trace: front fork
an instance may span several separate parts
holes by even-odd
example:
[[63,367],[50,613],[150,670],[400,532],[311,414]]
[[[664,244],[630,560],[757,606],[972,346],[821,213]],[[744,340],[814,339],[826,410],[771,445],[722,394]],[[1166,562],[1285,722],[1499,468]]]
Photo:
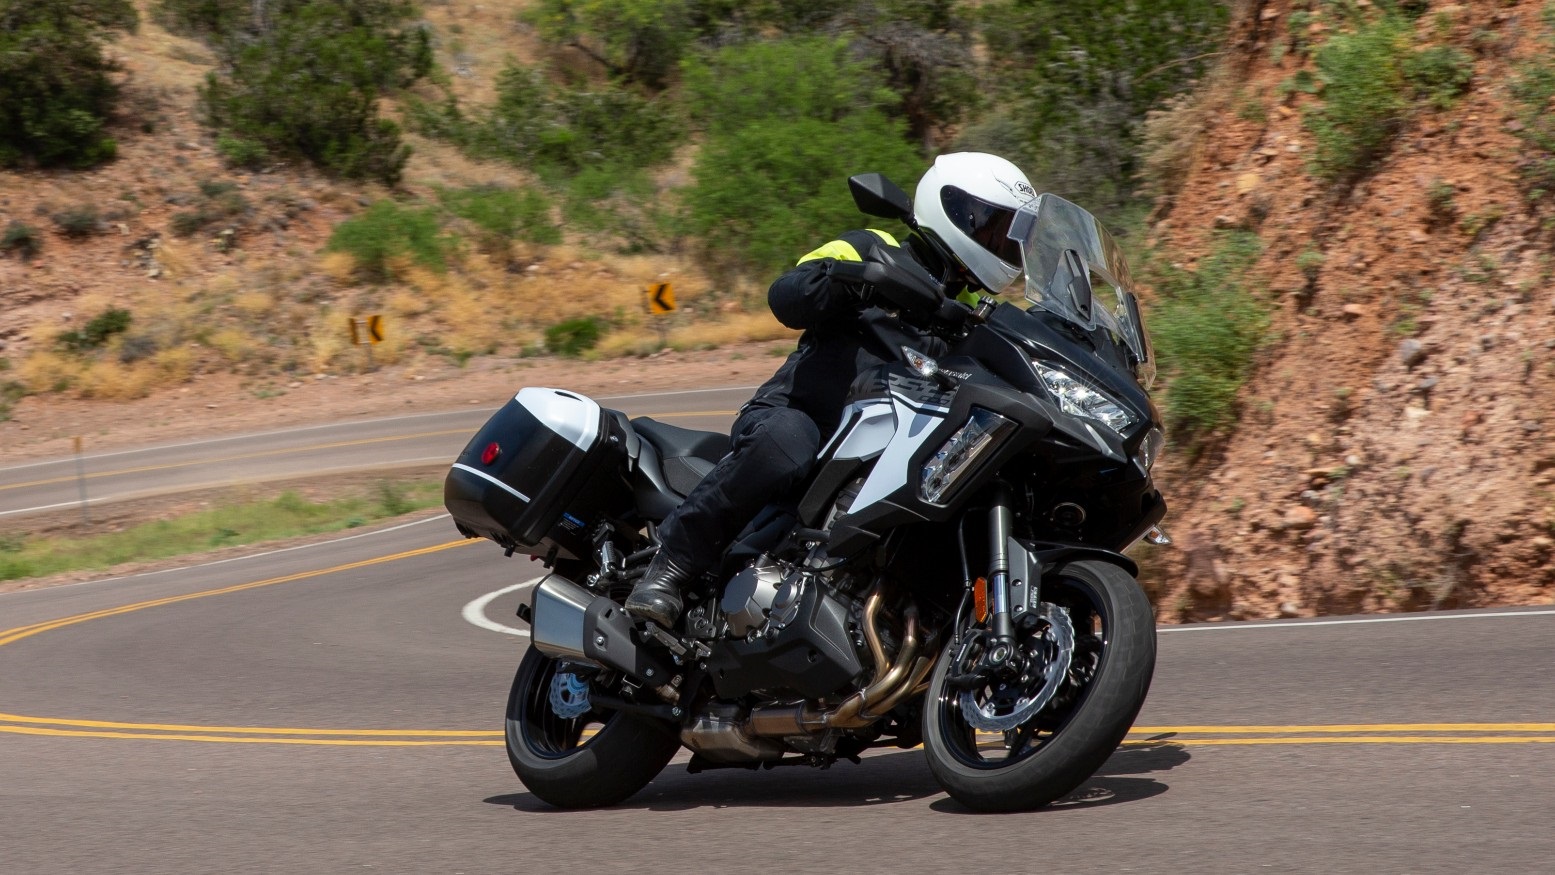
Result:
[[987,668],[997,673],[1020,672],[1020,652],[1016,640],[1016,621],[1028,608],[1037,581],[1028,579],[1030,571],[1023,561],[1019,580],[1013,578],[1010,547],[1014,518],[1012,493],[1008,486],[1002,483],[997,485],[988,514],[988,549],[990,558],[988,583],[990,607],[988,621],[990,637],[982,660]]

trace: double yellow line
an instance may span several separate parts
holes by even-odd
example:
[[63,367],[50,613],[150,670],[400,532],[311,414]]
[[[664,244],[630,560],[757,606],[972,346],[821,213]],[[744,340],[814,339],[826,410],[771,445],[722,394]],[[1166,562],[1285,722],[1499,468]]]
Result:
[[[1125,748],[1146,748],[1168,743],[1194,747],[1223,746],[1369,744],[1510,744],[1555,743],[1555,723],[1392,723],[1384,724],[1230,725],[1137,726],[1130,731]],[[29,716],[0,712],[0,733],[35,736],[155,740],[249,744],[278,744],[362,747],[493,746],[504,744],[499,730],[370,729],[224,726],[118,722]],[[296,581],[431,554],[478,542],[459,540],[362,561],[189,594],[150,600],[0,631],[0,646],[67,626],[171,604]]]

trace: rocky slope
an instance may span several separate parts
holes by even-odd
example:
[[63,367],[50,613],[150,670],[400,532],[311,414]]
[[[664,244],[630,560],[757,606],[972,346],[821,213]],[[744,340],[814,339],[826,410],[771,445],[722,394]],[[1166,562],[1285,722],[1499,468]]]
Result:
[[1218,228],[1252,229],[1265,245],[1253,273],[1274,307],[1272,338],[1239,398],[1240,428],[1219,450],[1200,460],[1174,459],[1163,478],[1174,505],[1168,527],[1178,539],[1158,599],[1163,615],[1182,618],[1249,617],[1550,602],[1555,594],[1555,291],[1550,288],[1551,211],[1531,196],[1518,168],[1527,158],[1511,84],[1547,56],[1539,2],[1433,3],[1415,23],[1417,39],[1468,47],[1474,74],[1465,94],[1446,110],[1422,106],[1412,114],[1375,171],[1350,188],[1318,182],[1308,169],[1314,140],[1302,112],[1322,96],[1280,87],[1312,61],[1271,47],[1289,38],[1292,13],[1308,14],[1319,39],[1332,4],[1274,2],[1247,4],[1239,13],[1219,94],[1205,99],[1203,129],[1180,193],[1159,211],[1153,238],[1189,263],[1211,251]]

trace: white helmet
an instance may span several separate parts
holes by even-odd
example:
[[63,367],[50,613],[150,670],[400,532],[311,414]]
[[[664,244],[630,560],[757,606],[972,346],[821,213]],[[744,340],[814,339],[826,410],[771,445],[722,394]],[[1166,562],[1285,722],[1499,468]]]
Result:
[[917,185],[913,208],[918,227],[932,230],[983,288],[996,295],[1006,290],[1022,273],[1019,245],[1006,237],[1016,210],[1037,194],[1024,173],[1010,161],[987,153],[963,152],[939,156]]

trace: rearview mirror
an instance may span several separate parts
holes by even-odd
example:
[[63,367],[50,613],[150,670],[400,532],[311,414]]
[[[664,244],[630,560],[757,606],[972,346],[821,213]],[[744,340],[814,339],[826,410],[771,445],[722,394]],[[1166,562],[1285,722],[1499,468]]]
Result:
[[866,173],[850,177],[848,182],[854,200],[859,210],[867,215],[900,220],[915,228],[912,212],[912,201],[904,191],[880,173]]

